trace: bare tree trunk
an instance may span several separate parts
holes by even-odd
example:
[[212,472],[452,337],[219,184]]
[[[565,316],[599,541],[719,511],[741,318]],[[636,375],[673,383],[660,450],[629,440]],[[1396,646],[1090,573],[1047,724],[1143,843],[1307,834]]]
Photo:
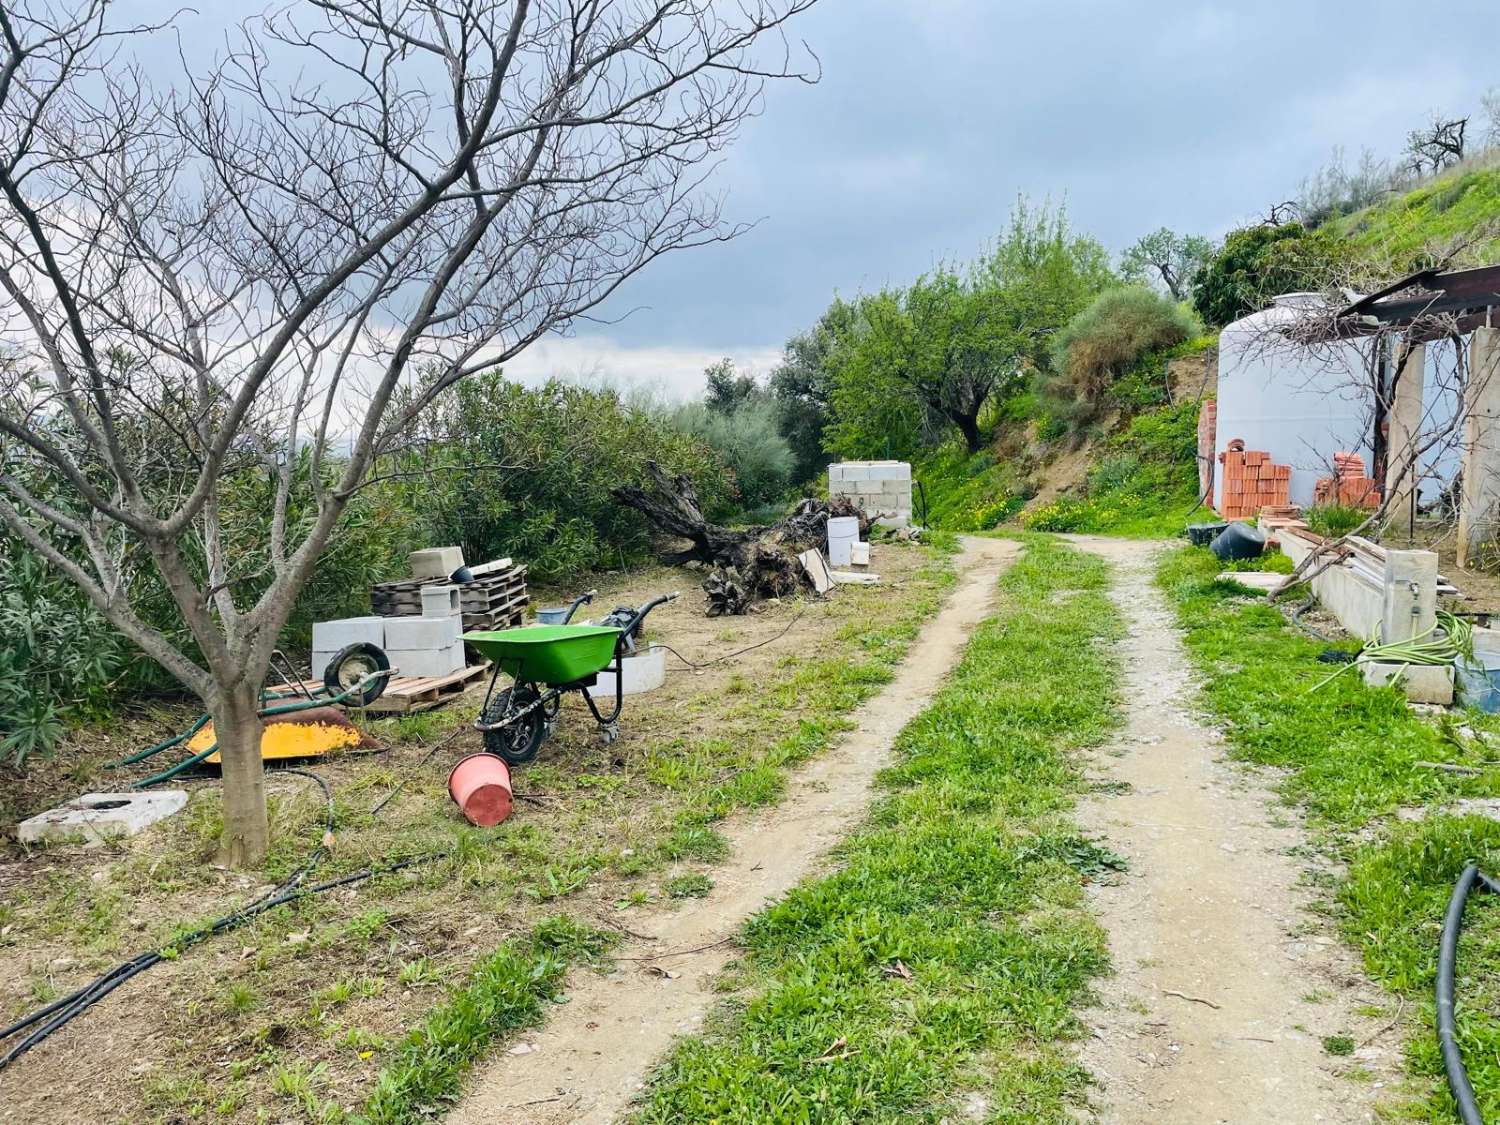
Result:
[[254,868],[262,862],[268,850],[269,832],[265,796],[264,773],[260,744],[263,724],[258,712],[258,688],[255,683],[243,683],[220,693],[218,705],[211,709],[222,764],[224,816],[220,862],[237,869]]

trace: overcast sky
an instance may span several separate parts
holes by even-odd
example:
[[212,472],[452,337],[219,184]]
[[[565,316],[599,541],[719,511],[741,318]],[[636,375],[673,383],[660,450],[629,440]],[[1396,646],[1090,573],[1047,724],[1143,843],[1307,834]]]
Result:
[[[765,371],[789,334],[812,323],[833,295],[908,280],[943,257],[970,256],[1001,229],[1018,193],[1065,201],[1073,223],[1116,251],[1157,226],[1217,235],[1284,198],[1341,143],[1355,158],[1363,145],[1390,156],[1430,111],[1469,112],[1500,75],[1494,44],[1495,0],[1447,0],[1439,21],[1413,0],[1114,0],[822,0],[790,29],[820,56],[824,75],[817,87],[785,82],[769,89],[763,115],[750,123],[719,174],[729,218],[759,223],[739,240],[659,262],[622,292],[608,311],[628,318],[607,328],[579,325],[573,338],[543,342],[510,366],[517,376],[593,373],[692,393],[705,363],[724,354]],[[131,0],[132,9],[163,12],[177,0]]]

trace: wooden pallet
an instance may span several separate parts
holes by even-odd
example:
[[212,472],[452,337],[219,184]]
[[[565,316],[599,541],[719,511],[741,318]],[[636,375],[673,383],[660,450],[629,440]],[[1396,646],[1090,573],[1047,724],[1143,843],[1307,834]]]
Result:
[[395,677],[389,683],[384,693],[364,711],[376,714],[402,714],[431,710],[461,696],[470,686],[483,681],[490,671],[490,666],[488,662],[469,666],[457,672],[442,677]]

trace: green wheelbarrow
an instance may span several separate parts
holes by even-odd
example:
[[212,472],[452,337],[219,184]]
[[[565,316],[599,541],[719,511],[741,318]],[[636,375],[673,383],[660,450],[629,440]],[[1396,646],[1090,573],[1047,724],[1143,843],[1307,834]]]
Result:
[[[476,728],[483,733],[485,749],[512,766],[532,761],[551,730],[566,692],[576,691],[583,697],[607,744],[618,738],[617,720],[623,708],[622,658],[634,651],[634,642],[644,619],[654,608],[679,597],[674,593],[655,598],[636,610],[614,611],[604,624],[554,624],[465,633],[462,638],[495,665]],[[612,712],[602,714],[589,690],[603,671],[615,673],[615,697]],[[511,685],[497,690],[501,673],[510,677]]]

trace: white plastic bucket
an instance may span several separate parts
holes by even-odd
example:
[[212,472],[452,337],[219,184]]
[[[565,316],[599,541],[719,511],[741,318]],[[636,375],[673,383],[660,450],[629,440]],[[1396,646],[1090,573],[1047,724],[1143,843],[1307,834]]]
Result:
[[828,555],[830,565],[834,567],[847,567],[851,565],[852,545],[858,541],[859,521],[857,517],[832,517],[827,521]]

